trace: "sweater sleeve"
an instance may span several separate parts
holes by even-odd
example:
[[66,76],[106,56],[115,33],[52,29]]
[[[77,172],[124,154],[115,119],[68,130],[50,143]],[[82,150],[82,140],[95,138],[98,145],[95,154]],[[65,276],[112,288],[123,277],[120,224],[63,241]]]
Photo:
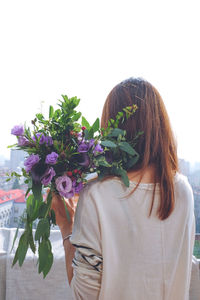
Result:
[[101,286],[102,266],[103,261],[101,247],[101,238],[100,225],[97,207],[92,194],[89,187],[86,187],[80,195],[76,212],[75,217],[73,232],[70,241],[76,248],[75,255],[72,263],[73,269],[73,278],[71,284],[72,293],[75,299],[85,299],[89,300],[98,299]]

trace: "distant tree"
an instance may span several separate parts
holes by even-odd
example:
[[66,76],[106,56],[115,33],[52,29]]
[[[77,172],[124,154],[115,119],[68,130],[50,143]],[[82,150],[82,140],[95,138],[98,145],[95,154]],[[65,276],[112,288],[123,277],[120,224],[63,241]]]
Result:
[[17,178],[15,178],[15,180],[13,184],[12,189],[20,189],[19,179]]
[[200,235],[200,217],[198,218],[196,218],[196,233],[199,233]]

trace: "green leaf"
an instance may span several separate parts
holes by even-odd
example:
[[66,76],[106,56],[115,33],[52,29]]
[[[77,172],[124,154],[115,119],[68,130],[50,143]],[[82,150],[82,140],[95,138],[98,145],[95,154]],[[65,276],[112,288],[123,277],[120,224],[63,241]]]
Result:
[[82,116],[82,126],[87,127],[85,128],[89,130],[91,126],[90,125],[88,121],[87,121],[85,117]]
[[34,213],[34,197],[31,193],[31,195],[29,195],[26,201],[27,212],[30,216],[31,218]]
[[40,203],[39,201],[35,199],[35,198],[31,193],[27,199],[26,204],[27,210],[27,214],[28,214],[31,221],[34,221],[37,217],[38,219],[38,214],[41,201]]
[[70,216],[66,203],[64,198],[62,196],[62,198],[64,205],[67,218],[70,223]]
[[40,274],[43,270],[48,260],[48,254],[49,250],[47,241],[45,240],[43,240],[39,245],[38,254],[39,252],[39,266],[38,271]]
[[55,213],[53,209],[51,209],[51,216],[52,224],[56,225],[56,218]]
[[37,240],[39,241],[42,236],[46,236],[48,238],[50,234],[50,227],[49,222],[47,218],[43,218],[45,219],[41,219],[38,224],[36,230],[35,234],[35,238],[36,242]]
[[31,188],[28,188],[26,192],[25,196],[26,198],[31,190]]
[[126,169],[130,169],[132,166],[136,164],[139,158],[139,155],[136,155],[128,161],[126,165]]
[[49,109],[49,118],[52,118],[54,113],[53,105],[52,107],[50,104]]
[[43,277],[45,278],[46,276],[49,272],[52,266],[53,262],[53,253],[49,252],[51,253],[48,253],[47,260],[42,272],[43,272]]
[[114,128],[108,135],[108,137],[118,137],[120,135],[124,136],[126,132],[127,131],[118,128]]
[[15,235],[13,241],[12,247],[10,252],[12,252],[12,251],[14,247],[15,242],[18,235],[19,227],[19,223],[18,226],[15,232]]
[[36,115],[36,116],[39,121],[43,121],[44,119],[44,118],[43,114],[39,113],[37,114]]
[[21,177],[21,175],[15,172],[13,172],[12,171],[11,176],[19,178]]
[[33,253],[35,254],[36,248],[34,243],[32,231],[30,232],[29,233],[29,237],[28,238],[30,247]]
[[108,163],[106,159],[105,160],[105,156],[101,155],[99,156],[97,156],[95,160],[95,165],[100,166],[108,167],[108,168],[112,167],[112,165]]
[[18,260],[18,259],[19,245],[17,249],[18,250],[16,250],[14,258],[12,263],[12,267],[15,265]]
[[58,109],[54,112],[54,117],[56,120],[60,117],[61,113],[61,111],[62,110]]
[[84,131],[85,140],[88,140],[89,138],[89,133],[87,129],[85,130]]
[[46,214],[48,209],[48,205],[44,202],[42,202],[39,208],[38,217],[39,218],[44,218]]
[[42,194],[42,186],[41,184],[37,184],[33,182],[32,187],[32,189],[35,200],[42,201],[43,201]]
[[30,223],[28,219],[26,225],[27,238],[28,244],[29,244],[31,249],[34,254],[36,250],[36,249],[33,238],[32,227],[32,223],[31,221]]
[[91,127],[88,133],[88,139],[92,139],[94,135],[94,132],[92,127]]
[[28,243],[26,231],[25,231],[20,238],[19,242],[18,251],[18,256],[19,266],[22,266],[23,263],[28,249]]
[[38,217],[41,218],[46,218],[48,214],[50,211],[51,204],[52,200],[52,194],[51,190],[50,190],[47,196],[47,200],[46,202],[42,202],[39,208]]
[[100,127],[100,122],[98,117],[95,122],[94,122],[92,126],[93,132],[94,133],[98,131]]
[[50,190],[47,197],[47,208],[46,217],[47,215],[47,214],[50,210],[51,205],[52,201],[52,191]]
[[129,179],[127,175],[127,173],[124,169],[118,168],[113,168],[113,174],[114,174],[121,177],[122,180],[125,185],[125,186],[129,187]]
[[100,160],[99,162],[98,160],[98,165],[101,166],[110,168],[112,166],[105,160]]
[[11,148],[18,146],[17,142],[16,144],[11,145],[7,146],[8,149]]
[[103,141],[101,143],[102,146],[110,148],[116,148],[117,146],[114,142],[107,140]]
[[124,151],[133,156],[134,156],[138,153],[130,146],[131,145],[126,142],[120,142],[119,144],[119,148],[123,151]]
[[44,239],[44,240],[40,243],[38,251],[39,255],[38,263],[39,261],[38,271],[39,273],[43,272],[43,273],[44,279],[50,270],[53,263],[53,254],[51,250],[52,249],[51,244],[48,238],[47,240]]
[[74,122],[77,121],[78,121],[81,116],[81,112],[77,113],[70,119]]
[[23,167],[22,169],[22,173],[24,177],[27,177],[27,173],[25,169]]

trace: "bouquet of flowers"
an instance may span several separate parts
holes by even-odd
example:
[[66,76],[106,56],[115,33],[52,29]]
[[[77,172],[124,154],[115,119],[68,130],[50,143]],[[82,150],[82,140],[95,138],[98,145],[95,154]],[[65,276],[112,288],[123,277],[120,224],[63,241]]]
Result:
[[[109,175],[113,175],[120,176],[125,185],[129,187],[129,181],[127,175],[127,171],[137,162],[139,157],[138,153],[134,150],[134,146],[138,137],[142,133],[138,133],[134,140],[130,144],[126,140],[126,131],[118,128],[119,122],[122,122],[132,116],[137,109],[136,105],[130,106],[123,109],[123,111],[118,113],[115,120],[109,120],[108,125],[106,129],[100,128],[100,123],[98,118],[91,126],[83,116],[81,124],[77,121],[81,118],[81,113],[75,110],[78,105],[80,100],[75,97],[70,98],[63,96],[59,103],[59,108],[55,110],[51,105],[49,108],[49,118],[45,119],[42,113],[38,113],[32,123],[33,130],[28,127],[19,125],[15,126],[10,132],[17,137],[17,144],[10,146],[16,149],[24,150],[28,155],[24,162],[24,168],[22,168],[22,175],[13,172],[11,176],[18,177],[23,176],[24,180],[27,185],[26,198],[26,209],[23,219],[25,226],[24,231],[20,238],[13,262],[13,267],[18,260],[20,267],[23,263],[29,246],[34,253],[38,250],[38,272],[46,276],[50,270],[53,262],[53,256],[51,244],[49,239],[51,226],[56,224],[55,214],[51,207],[52,193],[58,193],[62,198],[65,205],[66,214],[69,219],[69,214],[65,203],[64,198],[71,198],[82,190],[87,183],[89,174],[96,173],[99,179]],[[37,226],[34,237],[32,228],[35,221],[37,222]],[[43,192],[48,187],[48,194],[45,200],[43,198]],[[13,243],[13,247],[17,236],[18,228]]]

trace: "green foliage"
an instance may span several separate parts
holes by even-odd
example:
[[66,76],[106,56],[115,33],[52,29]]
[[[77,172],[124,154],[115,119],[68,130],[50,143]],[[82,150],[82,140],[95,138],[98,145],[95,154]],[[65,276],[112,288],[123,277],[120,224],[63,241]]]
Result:
[[92,126],[93,131],[95,134],[98,130],[99,132],[100,126],[100,122],[98,117]]
[[130,146],[131,145],[126,142],[120,142],[118,145],[121,150],[133,156],[137,154],[135,150]]
[[90,125],[88,121],[87,121],[85,117],[82,117],[82,126],[86,127],[87,131],[88,130],[90,129]]
[[19,266],[22,266],[23,263],[27,252],[29,243],[28,242],[27,236],[27,232],[24,232],[21,236],[20,238],[18,247],[14,258],[12,266],[14,266],[14,265],[17,261],[19,262]]
[[44,279],[50,270],[53,263],[53,254],[52,252],[50,240],[44,238],[40,244],[39,242],[39,247],[38,251],[39,255],[38,262],[39,263],[38,270],[39,273],[43,272]]
[[49,119],[51,119],[52,118],[54,114],[54,110],[52,106],[50,104],[49,111]]
[[64,205],[67,218],[70,223],[70,215],[66,204],[63,198],[62,196],[62,198]]
[[97,131],[99,134],[100,130],[100,123],[99,118],[96,119],[92,126],[91,127],[89,123],[84,116],[83,118],[82,116],[82,126],[86,128],[85,132],[84,130],[85,138],[86,139],[90,139],[94,138],[94,135]]
[[35,234],[35,241],[39,241],[42,237],[44,237],[48,238],[50,234],[50,226],[49,222],[47,218],[44,218],[40,220],[37,226],[37,228]]
[[127,174],[127,173],[124,169],[115,167],[112,168],[112,173],[117,176],[120,176],[122,180],[125,185],[125,186],[129,187],[129,180]]
[[[125,108],[123,112],[119,112],[117,115],[116,120],[110,119],[108,123],[108,127],[105,129],[101,129],[102,133],[101,140],[101,144],[104,148],[105,154],[99,161],[97,158],[97,166],[99,166],[98,171],[98,175],[99,179],[101,179],[108,175],[113,175],[120,176],[125,186],[129,187],[129,180],[127,175],[127,171],[134,166],[137,162],[139,158],[139,154],[136,152],[131,143],[126,142],[126,131],[118,128],[119,122],[123,122],[131,116],[136,111],[137,107],[133,105],[133,106]],[[109,152],[110,162],[106,161],[106,152]],[[140,136],[138,134],[137,138]]]
[[194,256],[198,259],[200,259],[200,241],[199,240],[195,240],[194,251],[193,252]]
[[106,141],[102,141],[101,144],[103,146],[109,148],[116,148],[117,146],[113,141],[105,140]]

